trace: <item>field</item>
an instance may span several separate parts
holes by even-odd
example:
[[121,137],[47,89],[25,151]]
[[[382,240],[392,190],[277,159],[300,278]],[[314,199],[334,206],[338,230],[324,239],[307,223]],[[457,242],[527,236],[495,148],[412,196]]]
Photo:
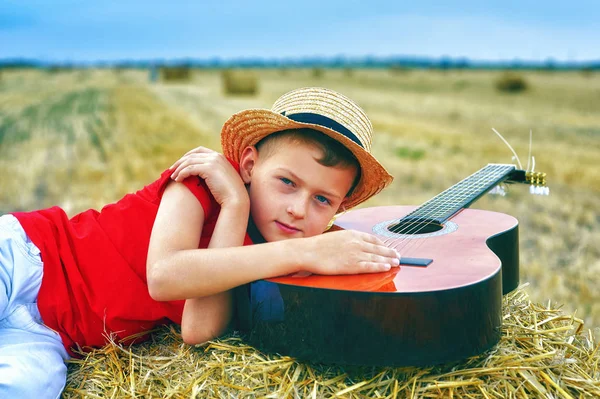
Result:
[[534,301],[564,304],[564,309],[586,320],[586,327],[600,328],[600,230],[596,227],[600,221],[600,112],[600,73],[529,71],[517,73],[527,81],[528,89],[518,93],[499,92],[494,84],[501,71],[352,70],[256,70],[259,91],[254,95],[234,96],[223,93],[220,71],[195,70],[186,82],[150,82],[148,71],[93,69],[66,71],[10,70],[0,71],[0,213],[60,205],[71,215],[88,208],[99,208],[152,181],[178,157],[199,144],[219,150],[219,128],[232,113],[246,108],[269,107],[284,91],[303,86],[323,86],[342,92],[359,103],[371,118],[375,129],[374,152],[396,178],[392,186],[363,205],[420,204],[488,163],[511,163],[512,153],[490,129],[495,128],[510,142],[526,167],[530,128],[533,132],[533,151],[537,171],[547,172],[551,196],[532,196],[526,186],[511,186],[508,196],[484,196],[473,207],[511,214],[520,221],[521,281],[529,283],[527,291]]

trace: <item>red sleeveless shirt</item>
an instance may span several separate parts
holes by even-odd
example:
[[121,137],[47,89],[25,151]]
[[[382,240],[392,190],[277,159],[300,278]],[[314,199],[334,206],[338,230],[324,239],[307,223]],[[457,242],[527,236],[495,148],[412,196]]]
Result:
[[[152,299],[148,291],[146,275],[146,263],[151,231],[164,190],[169,182],[172,171],[166,170],[159,179],[133,194],[128,194],[117,202],[103,207],[101,211],[87,210],[69,219],[62,208],[56,207],[30,212],[13,213],[33,243],[40,249],[44,266],[42,282],[38,297],[38,307],[44,324],[59,333],[66,348],[73,355],[73,347],[97,347],[106,344],[106,336],[110,336],[119,341],[134,334],[143,333],[135,341],[145,340],[143,332],[170,321],[180,324],[185,301],[158,302]],[[212,235],[220,208],[201,179],[197,176],[188,178],[183,182],[197,198],[204,210],[206,218],[198,248],[206,248]],[[247,234],[243,245],[252,244]]]

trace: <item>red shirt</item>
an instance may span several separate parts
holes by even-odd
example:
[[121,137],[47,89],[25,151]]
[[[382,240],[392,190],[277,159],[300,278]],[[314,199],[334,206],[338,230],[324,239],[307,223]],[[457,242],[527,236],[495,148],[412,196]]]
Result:
[[[14,213],[29,237],[40,250],[44,266],[42,282],[38,297],[38,307],[43,321],[46,325],[59,333],[66,348],[72,354],[71,347],[102,346],[106,341],[105,337],[111,335],[116,336],[118,341],[129,336],[149,330],[158,325],[171,321],[180,324],[185,301],[158,302],[151,298],[148,291],[146,275],[146,264],[150,235],[162,196],[172,172],[168,170],[156,181],[133,194],[128,194],[116,203],[105,206],[101,211],[87,210],[69,219],[61,208],[55,207],[32,212]],[[211,238],[220,208],[204,183],[199,177],[189,177],[183,182],[197,198],[204,210],[205,220],[198,248],[206,248]],[[252,244],[247,234],[243,245]]]

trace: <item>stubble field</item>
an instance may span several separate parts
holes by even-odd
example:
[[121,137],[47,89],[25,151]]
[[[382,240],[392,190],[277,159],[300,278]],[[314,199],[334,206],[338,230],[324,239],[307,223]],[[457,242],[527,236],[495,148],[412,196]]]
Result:
[[0,213],[60,205],[71,215],[91,207],[97,209],[149,183],[186,151],[201,144],[219,150],[219,132],[224,121],[233,113],[246,108],[269,108],[276,98],[288,90],[305,86],[322,86],[342,92],[361,105],[372,120],[375,130],[374,152],[396,178],[391,187],[361,206],[420,204],[488,163],[511,163],[512,154],[492,131],[492,127],[503,133],[526,165],[530,128],[533,132],[533,153],[538,171],[547,172],[551,196],[531,196],[526,186],[511,186],[508,197],[486,196],[472,206],[514,215],[520,222],[521,281],[529,283],[528,292],[534,301],[564,304],[564,309],[586,320],[587,327],[600,328],[600,230],[596,227],[600,221],[600,112],[600,74],[573,72],[519,72],[530,88],[516,95],[499,92],[493,84],[500,71],[454,71],[326,70],[321,75],[309,70],[257,70],[259,93],[253,96],[229,96],[223,92],[220,71],[193,71],[190,81],[179,83],[150,82],[147,70],[90,70],[51,73],[39,70],[4,70],[0,79]]

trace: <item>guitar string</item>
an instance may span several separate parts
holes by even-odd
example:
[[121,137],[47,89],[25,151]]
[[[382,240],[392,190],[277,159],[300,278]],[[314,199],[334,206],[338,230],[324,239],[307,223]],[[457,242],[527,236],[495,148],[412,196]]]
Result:
[[[396,250],[406,251],[410,245],[417,246],[411,236],[418,233],[432,223],[426,220],[436,213],[441,209],[445,209],[449,201],[464,197],[467,193],[471,195],[486,186],[481,184],[483,182],[488,183],[505,174],[508,169],[499,165],[493,165],[489,170],[483,169],[466,179],[456,184],[446,191],[457,188],[462,185],[461,192],[456,192],[455,195],[444,199],[445,203],[441,203],[440,206],[433,206],[424,214],[417,216],[427,222],[409,222],[408,226],[415,225],[403,234],[404,237],[393,237],[387,240],[388,245],[391,243]],[[451,218],[463,208],[460,208],[446,219],[447,221]],[[480,173],[476,180],[468,180],[478,173]],[[419,240],[418,246],[421,246],[426,238]],[[436,198],[440,199],[439,195],[427,202],[431,202]],[[416,210],[424,208],[426,204]],[[402,219],[399,219],[393,223],[396,223]],[[401,247],[407,241],[407,245]],[[483,172],[489,172],[488,174]]]
[[[472,196],[476,192],[480,190],[492,181],[498,181],[501,177],[505,176],[510,169],[510,167],[505,167],[498,165],[493,166],[498,166],[494,172],[500,172],[493,175],[489,175],[487,180],[484,185],[480,185],[481,181],[476,181],[470,182],[469,191],[470,189],[469,195]],[[407,236],[406,239],[410,240],[406,246],[404,246],[402,250],[406,251],[410,248],[411,251],[416,252],[424,243],[427,238],[424,238],[419,240],[415,240]],[[459,213],[463,208],[459,208],[452,214],[448,216],[445,220],[449,220]],[[489,168],[492,170],[495,168]]]
[[[456,184],[452,188],[460,187],[461,191],[457,192],[452,196],[444,199],[444,203],[440,203],[440,206],[433,206],[428,210],[430,211],[420,215],[417,211],[417,216],[426,222],[415,222],[413,228],[405,232],[403,238],[393,238],[392,243],[392,247],[401,253],[411,251],[415,254],[420,246],[422,246],[427,238],[423,238],[419,240],[413,240],[411,234],[417,234],[429,225],[433,224],[433,222],[427,222],[433,215],[437,215],[440,209],[446,210],[442,215],[447,214],[447,203],[456,202],[457,197],[463,200],[470,197],[475,192],[482,189],[485,185],[501,176],[505,173],[506,169],[501,167],[491,166],[493,167],[487,167],[479,171],[480,175],[476,176],[472,175],[472,176]],[[463,208],[459,208],[445,220],[449,220]],[[477,180],[473,180],[473,176],[477,178]]]
[[[470,197],[491,182],[506,174],[514,166],[510,165],[488,165],[479,171],[452,186],[437,196],[428,201],[412,212],[420,219],[420,221],[410,222],[404,225],[404,230],[408,225],[408,230],[403,235],[403,237],[390,237],[383,242],[387,245],[396,249],[407,250],[413,240],[410,236],[418,233],[434,222],[426,221],[441,210],[444,212],[439,217],[443,216],[454,206],[448,204],[454,202],[458,199],[462,201]],[[455,191],[450,197],[443,198],[443,194],[448,191]],[[398,223],[409,214],[392,221],[391,225]],[[446,221],[450,219],[463,208],[459,208],[451,215],[446,218]],[[427,209],[425,214],[418,211],[426,209],[428,203],[434,204]],[[419,240],[418,246],[421,246],[426,238]],[[436,198],[443,201],[434,205]],[[399,247],[408,240],[408,244],[401,248]],[[418,243],[412,243],[414,247]],[[474,176],[478,180],[473,180]],[[460,188],[460,192],[455,190]],[[397,233],[392,229],[392,233]]]
[[[461,196],[465,192],[456,192],[456,190],[461,184],[467,188],[467,189],[472,187],[474,183],[478,183],[487,177],[484,172],[487,167],[491,169],[489,165],[484,168],[463,180],[462,180],[426,202],[422,205],[408,214],[398,219],[393,220],[390,224],[395,224],[412,214],[417,214],[419,210],[425,209],[429,203],[435,203],[436,199],[440,200],[442,195],[446,192],[454,190],[455,192],[455,197]],[[417,232],[419,226],[424,224],[418,221],[409,222],[405,225],[410,228],[406,233],[402,233],[407,240],[408,236]],[[428,208],[427,213],[417,216],[420,218],[427,218],[433,215],[446,205],[444,202],[439,205]],[[396,241],[399,237],[393,236],[385,240],[384,243],[389,244]],[[479,180],[475,181],[470,181],[471,178],[478,174],[480,172]],[[392,228],[391,232],[398,234],[399,230],[395,232]],[[444,200],[456,199],[451,197],[450,197]],[[413,224],[417,228],[410,229]],[[426,223],[421,229],[427,227]]]
[[[403,235],[403,237],[392,237],[386,241],[390,244],[394,243],[396,248],[407,240],[415,241],[411,239],[411,235],[418,234],[421,230],[434,223],[426,221],[441,210],[445,211],[440,217],[446,215],[448,209],[452,209],[453,206],[448,207],[448,203],[456,202],[457,198],[463,200],[468,198],[494,180],[496,180],[500,177],[505,174],[508,169],[499,165],[484,168],[475,174],[480,173],[479,176],[472,175],[468,178],[456,184],[446,191],[454,190],[456,192],[451,196],[447,197],[438,205],[434,205],[429,208],[428,212],[419,214],[418,210],[425,208],[427,203],[422,206],[413,212],[417,214],[419,218],[425,221],[425,224],[421,221],[409,222],[408,226],[413,225],[412,229],[409,228]],[[447,217],[446,220],[450,219],[463,208],[459,208],[452,214]],[[442,193],[431,200],[442,200],[440,196],[444,194]],[[474,176],[478,180],[473,180]],[[460,191],[455,190],[460,187]],[[397,233],[392,228],[392,232]],[[396,223],[403,219],[399,219]],[[429,202],[436,202],[430,200]]]

